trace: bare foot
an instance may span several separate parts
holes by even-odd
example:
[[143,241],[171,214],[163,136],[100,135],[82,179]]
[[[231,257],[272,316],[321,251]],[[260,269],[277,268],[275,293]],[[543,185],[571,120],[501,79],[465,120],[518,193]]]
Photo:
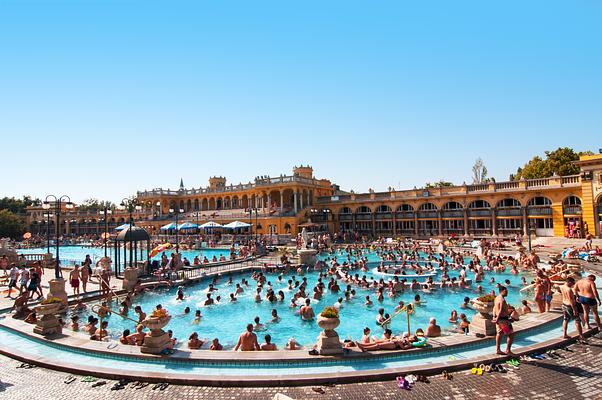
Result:
[[565,336],[564,334],[563,339],[570,339],[570,336],[566,335]]
[[517,356],[516,355],[516,354],[509,350],[507,351],[506,351],[505,355],[513,357]]
[[508,355],[500,350],[499,350],[495,352],[497,353],[495,354],[504,356]]

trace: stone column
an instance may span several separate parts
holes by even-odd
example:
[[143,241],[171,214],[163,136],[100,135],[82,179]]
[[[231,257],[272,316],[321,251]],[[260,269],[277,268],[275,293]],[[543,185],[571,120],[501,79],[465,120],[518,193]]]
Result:
[[280,213],[283,213],[284,209],[284,202],[283,191],[280,191]]
[[469,226],[468,211],[465,207],[464,210],[464,235],[467,236],[469,235]]
[[528,235],[528,228],[529,230],[528,224],[527,209],[528,208],[524,207],[522,209],[523,216],[522,214],[523,229],[523,233],[526,238]]
[[271,203],[272,205],[271,199],[271,195],[269,192],[267,195],[267,207],[268,209],[271,208]]
[[497,225],[496,212],[495,208],[492,208],[491,211],[491,222],[492,232],[493,236],[497,236]]
[[295,191],[294,194],[294,211],[296,215],[298,212],[298,191]]
[[443,235],[442,230],[442,219],[440,210],[437,210],[437,214],[438,228],[438,235],[441,236]]
[[304,207],[303,192],[301,192],[299,198],[300,196],[300,208],[303,209]]

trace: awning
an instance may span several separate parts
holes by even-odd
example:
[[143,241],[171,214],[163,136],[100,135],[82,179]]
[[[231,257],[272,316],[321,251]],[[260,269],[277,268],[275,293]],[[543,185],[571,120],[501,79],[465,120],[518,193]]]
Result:
[[219,228],[224,227],[220,224],[212,221],[207,222],[207,223],[200,225],[200,228],[207,229],[215,228]]
[[231,229],[247,228],[251,226],[250,224],[244,222],[238,221],[234,221],[232,222],[227,224],[223,226],[224,228]]
[[166,225],[160,227],[160,230],[164,230],[164,231],[176,229],[176,224],[172,222]]
[[197,229],[198,227],[198,225],[193,223],[188,222],[184,222],[186,223],[183,223],[178,226],[178,230],[184,230],[193,229]]

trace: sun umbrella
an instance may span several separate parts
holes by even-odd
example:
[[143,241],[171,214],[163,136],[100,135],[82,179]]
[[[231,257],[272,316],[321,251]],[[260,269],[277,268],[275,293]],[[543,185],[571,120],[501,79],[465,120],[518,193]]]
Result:
[[251,226],[250,224],[244,222],[238,221],[234,221],[232,222],[227,224],[223,226],[224,228],[231,229],[247,228]]
[[125,229],[127,229],[131,226],[130,225],[129,223],[124,223],[126,224],[123,224],[115,228],[116,231],[121,231]]
[[178,226],[178,230],[184,230],[193,229],[197,229],[198,227],[198,225],[193,223],[188,222],[184,222],[186,223],[183,223]]
[[160,230],[166,231],[169,230],[176,229],[176,224],[172,222],[166,225],[160,227]]
[[211,221],[207,222],[207,223],[200,225],[200,228],[207,229],[217,228],[221,228],[222,226],[221,224]]

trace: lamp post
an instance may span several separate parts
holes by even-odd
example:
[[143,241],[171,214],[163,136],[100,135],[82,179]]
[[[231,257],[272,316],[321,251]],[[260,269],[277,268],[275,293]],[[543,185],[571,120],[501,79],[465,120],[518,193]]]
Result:
[[55,204],[56,224],[56,253],[55,276],[56,279],[62,279],[62,273],[60,268],[59,247],[60,223],[61,203],[66,199],[65,207],[68,209],[72,209],[74,206],[70,199],[70,197],[66,195],[57,198],[55,195],[47,195],[43,204],[43,209],[49,210],[51,207],[49,199],[53,200]]
[[44,215],[47,217],[47,224],[46,222],[47,227],[46,231],[47,241],[47,253],[50,253],[50,218],[54,216],[49,210],[47,210]]
[[106,259],[107,255],[108,233],[108,215],[112,214],[112,210],[110,210],[105,204],[104,209],[104,210],[99,212],[99,214],[104,215],[104,236],[103,234],[104,242],[104,256]]
[[[254,207],[249,207],[249,219],[251,227],[250,236],[250,241],[252,238],[256,243],[257,241],[257,232],[258,212],[258,208]],[[253,225],[252,218],[252,217],[254,211],[255,213],[255,234],[253,239]]]
[[534,227],[534,225],[533,221],[530,220],[528,223],[528,249],[530,253],[532,250],[532,244],[531,237],[531,233]]
[[176,210],[170,208],[168,212],[173,213],[175,212],[175,222],[176,240],[176,254],[179,254],[179,236],[178,223],[179,213],[184,212],[184,210],[179,208],[174,209]]
[[322,209],[323,218],[325,222],[326,228],[326,232],[329,232],[329,228],[328,224],[329,218],[329,213],[332,212],[328,209]]
[[[129,225],[128,232],[130,236],[129,247],[129,267],[133,269],[132,259],[133,261],[133,256],[132,237],[133,215],[134,210],[139,211],[142,207],[138,205],[135,199],[128,198],[124,198],[121,202],[121,207],[129,212]],[[125,244],[125,237],[124,239],[124,246]]]

